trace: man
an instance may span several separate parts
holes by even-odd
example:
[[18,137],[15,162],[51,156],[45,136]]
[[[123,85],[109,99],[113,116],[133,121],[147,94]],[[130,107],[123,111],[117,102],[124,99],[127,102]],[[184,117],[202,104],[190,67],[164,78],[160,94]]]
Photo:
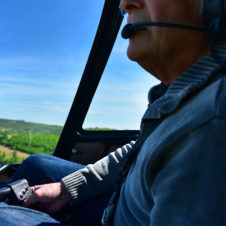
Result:
[[[226,225],[226,180],[226,141],[225,137],[226,127],[226,80],[224,76],[225,72],[220,59],[226,57],[226,46],[222,40],[215,43],[215,49],[219,64],[210,52],[210,36],[208,32],[156,26],[142,26],[132,32],[129,38],[128,57],[139,64],[146,70],[163,82],[152,89],[149,94],[149,106],[143,117],[141,127],[141,135],[147,124],[155,124],[153,129],[142,144],[138,154],[133,159],[127,175],[120,187],[120,193],[112,214],[107,213],[113,208],[108,208],[104,216],[112,225],[147,225],[155,226],[196,225]],[[32,179],[32,172],[25,172],[28,167],[38,160],[38,165],[46,160],[50,166],[58,163],[65,167],[64,172],[54,172],[59,175],[53,179],[54,169],[49,177],[53,181],[62,178],[61,182],[52,183],[33,187],[34,194],[24,202],[24,206],[41,203],[43,208],[50,212],[57,211],[69,204],[72,206],[84,201],[112,191],[117,180],[122,164],[135,143],[131,143],[118,150],[94,164],[86,167],[71,165],[63,160],[40,155],[33,156],[27,159],[13,178],[25,177],[38,184],[38,179]],[[128,13],[128,23],[135,24],[139,22],[152,21],[199,27],[204,27],[202,0],[120,0],[120,8]],[[36,218],[37,214],[32,212],[33,216],[25,209],[19,208],[28,219]],[[40,216],[38,222],[57,222],[45,215],[45,219]],[[4,225],[5,208],[11,208],[2,206],[0,210],[0,216]],[[87,210],[87,219],[90,214]],[[79,170],[75,170],[76,166]]]

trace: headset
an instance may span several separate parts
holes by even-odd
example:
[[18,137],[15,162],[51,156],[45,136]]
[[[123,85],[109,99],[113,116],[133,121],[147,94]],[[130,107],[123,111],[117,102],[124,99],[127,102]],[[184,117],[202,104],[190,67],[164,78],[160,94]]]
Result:
[[[146,26],[155,26],[175,28],[182,29],[188,29],[197,31],[202,32],[209,32],[210,36],[210,47],[211,53],[215,60],[220,64],[225,67],[226,67],[226,63],[222,61],[216,53],[214,48],[216,43],[221,40],[222,40],[226,39],[226,0],[204,0],[203,5],[203,12],[202,12],[204,23],[204,27],[189,26],[178,24],[174,24],[162,22],[149,22],[151,21],[146,22],[142,22],[133,24],[129,24],[125,25],[122,31],[121,36],[125,39],[127,39],[140,28]],[[122,16],[123,14],[124,16],[126,12],[121,9],[120,8]]]

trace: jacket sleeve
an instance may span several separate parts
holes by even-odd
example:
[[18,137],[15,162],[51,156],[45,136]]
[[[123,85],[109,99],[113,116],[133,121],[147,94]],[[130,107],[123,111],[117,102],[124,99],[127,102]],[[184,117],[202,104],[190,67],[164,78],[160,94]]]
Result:
[[122,147],[111,153],[107,156],[98,161],[94,164],[90,164],[83,168],[65,177],[61,180],[66,188],[67,195],[70,201],[70,205],[77,204],[88,199],[99,195],[106,192],[113,190],[116,182],[118,178],[119,173],[121,170],[123,164],[125,164],[127,154],[130,152],[135,142],[131,141],[130,143]]
[[150,226],[156,226],[166,225],[169,226],[181,225],[186,226],[198,226],[202,225],[209,226],[219,226],[226,225],[226,138],[226,121],[222,118],[215,118],[193,130],[192,132],[183,137],[166,150],[168,154],[168,160],[156,174],[150,191],[152,196],[154,205],[150,212]]

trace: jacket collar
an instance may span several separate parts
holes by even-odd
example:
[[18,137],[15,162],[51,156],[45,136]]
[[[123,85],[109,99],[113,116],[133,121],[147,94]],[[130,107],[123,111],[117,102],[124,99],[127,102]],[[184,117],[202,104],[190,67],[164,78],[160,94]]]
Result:
[[[177,78],[174,82],[170,84],[165,94],[158,99],[156,101],[152,102],[151,98],[153,90],[156,86],[152,88],[149,92],[148,96],[149,102],[148,108],[143,117],[143,119],[156,119],[160,118],[165,115],[168,115],[177,109],[181,102],[187,97],[198,90],[210,80],[222,67],[222,66],[217,63],[210,53],[203,57],[195,63]],[[224,59],[226,56],[226,42],[216,49],[216,54]]]

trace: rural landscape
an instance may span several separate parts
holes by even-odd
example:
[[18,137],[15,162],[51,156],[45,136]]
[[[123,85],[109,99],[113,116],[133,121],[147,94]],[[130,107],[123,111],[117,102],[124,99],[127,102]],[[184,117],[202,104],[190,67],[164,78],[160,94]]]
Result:
[[[20,163],[27,157],[32,154],[39,153],[49,154],[53,154],[63,128],[62,126],[50,125],[28,122],[21,120],[16,120],[0,119],[0,165],[5,164],[13,164]],[[95,127],[97,128],[86,128],[86,130],[113,130],[108,128],[101,128]]]
[[25,159],[25,158],[31,154],[38,153],[52,154],[53,153],[59,138],[62,128],[61,126],[48,125],[35,123],[27,122],[20,120],[14,120],[0,119],[0,164],[10,164],[19,163]]

